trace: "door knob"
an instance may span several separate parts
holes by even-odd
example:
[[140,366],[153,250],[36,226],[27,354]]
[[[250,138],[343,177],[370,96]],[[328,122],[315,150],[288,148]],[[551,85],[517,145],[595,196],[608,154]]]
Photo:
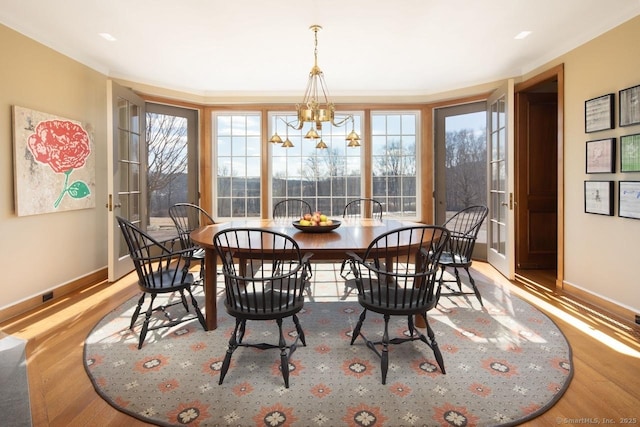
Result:
[[118,208],[122,207],[122,204],[120,203],[113,203],[113,195],[111,194],[108,195],[108,201],[106,205],[105,203],[105,207],[110,211],[108,212],[112,212],[114,208]]

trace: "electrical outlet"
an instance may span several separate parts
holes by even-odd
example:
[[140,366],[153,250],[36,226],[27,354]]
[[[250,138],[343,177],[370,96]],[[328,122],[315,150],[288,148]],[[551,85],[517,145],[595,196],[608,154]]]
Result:
[[43,303],[52,299],[53,297],[53,291],[46,293],[42,295],[42,301]]

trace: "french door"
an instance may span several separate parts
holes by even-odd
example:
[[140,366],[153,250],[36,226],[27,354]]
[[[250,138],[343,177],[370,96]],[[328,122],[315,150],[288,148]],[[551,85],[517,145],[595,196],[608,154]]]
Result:
[[146,144],[148,168],[147,173],[147,203],[148,215],[147,232],[152,236],[161,240],[175,236],[175,227],[168,213],[169,207],[176,203],[185,203],[200,204],[198,173],[198,110],[148,102],[145,106],[146,116]]
[[[487,205],[487,144],[486,140],[487,106],[486,101],[469,103],[435,109],[435,125],[435,224],[442,224],[458,211],[471,205]],[[480,229],[474,249],[473,259],[487,260],[487,220]]]
[[514,113],[514,80],[509,80],[492,94],[487,101],[487,140],[488,168],[487,172],[489,208],[487,236],[488,246],[487,261],[506,277],[512,280],[515,276],[515,241],[514,218]]
[[145,102],[132,91],[108,79],[107,84],[107,135],[108,157],[108,198],[106,205],[108,212],[108,278],[110,282],[115,281],[133,269],[128,250],[118,226],[116,216],[122,216],[141,228],[146,229],[147,207],[146,184],[147,156],[145,132]]

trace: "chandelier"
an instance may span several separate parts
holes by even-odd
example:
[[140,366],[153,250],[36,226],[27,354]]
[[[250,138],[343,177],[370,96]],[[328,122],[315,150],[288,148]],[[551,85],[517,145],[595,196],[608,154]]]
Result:
[[319,25],[313,25],[309,27],[314,33],[315,42],[314,51],[314,65],[311,70],[303,100],[300,104],[296,104],[297,120],[289,122],[281,118],[279,119],[286,124],[286,136],[284,142],[276,131],[268,141],[272,143],[281,143],[285,148],[294,146],[287,136],[289,128],[300,130],[304,127],[305,123],[312,123],[304,138],[318,141],[316,145],[317,149],[326,149],[327,145],[322,138],[322,129],[323,123],[329,123],[335,127],[339,127],[349,122],[351,123],[351,131],[346,138],[349,147],[358,147],[360,138],[354,128],[355,124],[353,114],[336,116],[334,103],[330,100],[323,72],[319,67],[317,59],[318,55],[317,47],[318,43],[317,32],[323,28]]

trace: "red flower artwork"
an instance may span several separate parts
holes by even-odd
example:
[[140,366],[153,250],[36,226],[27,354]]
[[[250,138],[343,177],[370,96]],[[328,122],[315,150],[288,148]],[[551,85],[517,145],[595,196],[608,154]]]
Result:
[[83,181],[77,181],[68,186],[69,176],[73,170],[84,167],[86,160],[91,152],[89,136],[81,126],[72,122],[64,120],[48,120],[38,123],[34,133],[28,138],[27,145],[34,158],[38,162],[49,165],[54,172],[65,174],[64,187],[53,207],[57,208],[65,194],[69,194],[72,198],[77,199],[87,197],[90,193],[89,187]]

